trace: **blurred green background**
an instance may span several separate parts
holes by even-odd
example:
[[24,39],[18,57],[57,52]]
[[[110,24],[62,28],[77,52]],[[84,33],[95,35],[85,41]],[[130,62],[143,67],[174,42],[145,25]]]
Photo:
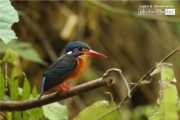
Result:
[[[180,46],[180,2],[174,1],[167,2],[163,1],[102,1],[98,2],[88,1],[85,2],[81,1],[12,1],[12,4],[19,13],[20,21],[12,26],[19,39],[18,41],[30,43],[44,61],[48,63],[48,65],[44,65],[42,61],[39,63],[20,58],[19,68],[26,73],[32,87],[36,85],[40,92],[43,73],[47,68],[52,63],[60,56],[64,54],[65,48],[68,42],[77,40],[82,41],[90,45],[92,49],[109,56],[105,59],[87,58],[88,64],[81,77],[76,80],[69,83],[69,85],[74,86],[101,77],[106,70],[110,68],[117,68],[121,69],[129,83],[136,82],[153,66],[170,52]],[[67,104],[69,117],[70,119],[77,115],[83,109],[98,100],[110,100],[110,97],[103,92],[108,91],[112,93],[115,102],[119,103],[127,93],[127,89],[124,83],[121,79],[117,79],[116,84],[108,88],[102,88],[59,102],[66,105]],[[153,79],[152,83],[148,85],[143,85],[138,88],[126,105],[128,109],[132,110],[141,105],[153,104],[155,103],[159,93],[159,86],[158,77]],[[176,11],[175,15],[170,16],[160,15],[138,15],[138,10],[141,5],[173,5]],[[180,80],[180,54],[179,52],[167,61],[173,64],[177,80]],[[57,88],[56,88],[48,92],[50,93],[58,90]],[[25,55],[31,57],[30,53]],[[180,86],[178,81],[178,91]]]

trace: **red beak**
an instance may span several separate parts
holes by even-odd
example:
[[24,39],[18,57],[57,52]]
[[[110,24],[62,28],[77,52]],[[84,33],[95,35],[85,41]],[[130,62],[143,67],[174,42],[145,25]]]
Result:
[[106,58],[108,57],[102,54],[92,50],[89,50],[84,52],[83,51],[84,55],[86,55],[99,58]]

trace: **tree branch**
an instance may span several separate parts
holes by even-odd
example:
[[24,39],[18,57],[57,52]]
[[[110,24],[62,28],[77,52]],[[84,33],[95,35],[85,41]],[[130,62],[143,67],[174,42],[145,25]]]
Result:
[[[0,100],[0,110],[3,111],[21,111],[37,107],[40,107],[47,104],[55,102],[61,100],[78,95],[95,89],[106,86],[110,86],[115,83],[115,78],[110,76],[111,75],[108,75],[104,76],[95,80],[79,85],[72,88],[67,91],[57,92],[47,95],[43,96],[42,98],[38,100],[37,98],[29,100],[21,101],[4,101]],[[107,72],[110,72],[115,71],[112,69],[111,71],[107,71],[103,74],[107,74]]]
[[[107,70],[102,77],[92,81],[79,85],[72,88],[67,91],[60,92],[56,92],[48,95],[43,96],[42,98],[38,100],[37,98],[29,100],[23,101],[4,101],[0,100],[0,110],[3,111],[21,111],[37,107],[40,107],[47,104],[55,102],[61,100],[78,95],[95,89],[106,86],[106,87],[110,86],[115,83],[115,77],[112,77],[110,73],[113,72],[119,73],[118,74],[118,76],[122,78],[124,81],[126,81],[121,71],[121,70],[114,68]],[[116,109],[122,106],[125,101],[127,101],[133,93],[137,88],[139,84],[136,84],[136,85],[132,87],[130,93],[129,91],[126,97],[125,95],[125,97],[115,109]],[[139,83],[147,79],[147,78],[150,74],[156,67],[155,65],[154,67],[147,72],[139,81]],[[179,50],[179,48],[177,48],[160,61],[160,62],[164,62]],[[126,84],[127,86],[127,83],[125,82]],[[127,87],[129,87],[128,85]]]

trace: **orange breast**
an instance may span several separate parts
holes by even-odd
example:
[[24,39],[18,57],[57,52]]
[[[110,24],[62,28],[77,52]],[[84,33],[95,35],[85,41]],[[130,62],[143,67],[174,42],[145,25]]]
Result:
[[78,64],[73,74],[67,78],[65,79],[64,83],[65,83],[72,80],[73,79],[74,79],[80,75],[85,67],[86,63],[85,58],[77,58],[78,60]]

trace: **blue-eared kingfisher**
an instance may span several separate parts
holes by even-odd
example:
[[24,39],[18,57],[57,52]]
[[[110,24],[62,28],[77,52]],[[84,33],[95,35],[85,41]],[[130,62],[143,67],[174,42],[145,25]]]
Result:
[[42,82],[42,87],[40,95],[38,99],[40,99],[43,93],[48,90],[56,86],[58,86],[60,90],[61,91],[65,91],[71,88],[69,87],[71,86],[67,86],[66,83],[79,76],[82,72],[86,64],[86,62],[85,58],[88,56],[90,56],[100,58],[106,58],[106,56],[102,54],[92,50],[89,45],[79,41],[74,41],[76,42],[71,42],[67,45],[65,54],[58,58],[56,62],[55,62],[44,72]]

